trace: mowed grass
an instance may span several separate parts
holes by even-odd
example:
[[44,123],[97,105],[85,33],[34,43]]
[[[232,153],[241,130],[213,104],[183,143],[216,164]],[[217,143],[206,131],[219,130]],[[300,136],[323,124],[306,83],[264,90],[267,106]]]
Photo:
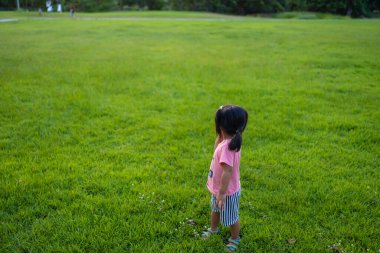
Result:
[[37,20],[26,19],[0,25],[0,252],[222,252],[230,231],[224,227],[222,234],[205,241],[197,236],[209,224],[210,196],[205,186],[215,139],[213,116],[216,109],[222,104],[238,104],[247,109],[250,115],[248,127],[244,134],[241,167],[242,195],[240,209],[243,239],[238,252],[338,252],[380,252],[379,160],[380,148],[380,20],[281,20],[247,18],[239,20],[79,20],[75,19]]

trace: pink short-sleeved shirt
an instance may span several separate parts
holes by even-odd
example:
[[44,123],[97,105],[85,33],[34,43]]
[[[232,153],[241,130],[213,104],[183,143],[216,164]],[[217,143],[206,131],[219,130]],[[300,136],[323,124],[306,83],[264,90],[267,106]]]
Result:
[[223,172],[222,163],[223,163],[232,167],[232,173],[229,185],[227,190],[226,195],[232,195],[240,190],[240,175],[239,171],[240,163],[241,151],[238,152],[229,150],[228,146],[231,140],[227,139],[221,142],[217,147],[214,152],[213,158],[211,164],[207,182],[207,187],[212,194],[218,194],[220,189],[221,180],[222,172]]

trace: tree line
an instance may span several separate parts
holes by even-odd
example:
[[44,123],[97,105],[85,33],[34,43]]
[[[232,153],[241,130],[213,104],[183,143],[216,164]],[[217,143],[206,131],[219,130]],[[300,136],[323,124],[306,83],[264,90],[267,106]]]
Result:
[[[356,17],[369,17],[374,14],[379,16],[380,6],[380,0],[60,0],[63,6],[64,10],[68,10],[72,6],[79,11],[91,12],[123,10],[169,10],[192,11],[203,11],[219,13],[243,15],[248,15],[262,13],[269,14],[290,11],[300,11],[323,12]],[[28,9],[32,10],[45,7],[46,0],[19,0],[20,4],[23,9]],[[0,9],[16,9],[16,0],[0,0]],[[53,5],[57,4],[58,0],[53,0]]]

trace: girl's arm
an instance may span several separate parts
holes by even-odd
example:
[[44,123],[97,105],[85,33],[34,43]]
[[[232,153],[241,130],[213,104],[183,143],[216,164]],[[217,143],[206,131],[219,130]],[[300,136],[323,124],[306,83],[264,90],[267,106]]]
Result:
[[226,192],[228,188],[229,183],[231,178],[232,172],[232,167],[227,165],[223,163],[222,166],[223,170],[221,178],[221,185],[219,190],[219,194],[217,196],[217,205],[219,209],[223,209],[226,197]]

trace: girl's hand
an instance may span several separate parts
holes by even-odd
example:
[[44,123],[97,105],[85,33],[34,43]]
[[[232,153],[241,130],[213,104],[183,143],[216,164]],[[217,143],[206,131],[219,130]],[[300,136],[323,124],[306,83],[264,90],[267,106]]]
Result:
[[226,199],[226,194],[220,194],[220,192],[217,196],[216,201],[217,199],[216,203],[217,201],[217,207],[220,209],[218,210],[223,210],[225,201]]

